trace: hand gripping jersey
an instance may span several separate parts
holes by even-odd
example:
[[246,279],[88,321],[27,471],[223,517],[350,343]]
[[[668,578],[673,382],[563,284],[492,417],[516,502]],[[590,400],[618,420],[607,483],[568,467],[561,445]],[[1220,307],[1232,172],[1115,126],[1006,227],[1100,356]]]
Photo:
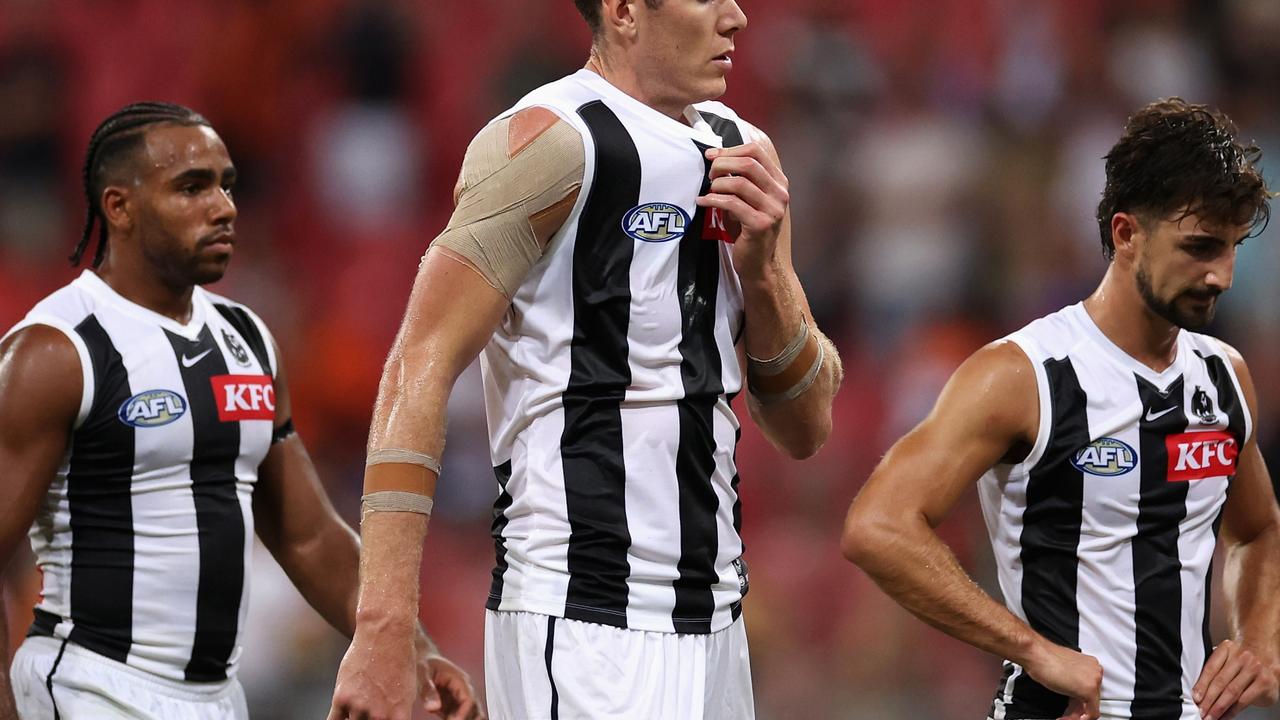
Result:
[[738,478],[733,456],[739,430],[730,402],[743,383],[734,347],[743,326],[742,296],[722,218],[695,205],[708,186],[706,148],[741,144],[752,130],[725,106],[711,101],[687,108],[683,124],[627,96],[591,71],[585,70],[533,91],[500,118],[534,105],[551,109],[582,135],[586,158],[583,185],[574,208],[514,297],[509,313],[481,356],[492,451],[499,487],[493,527],[497,557],[488,609],[519,610],[627,628],[664,632],[707,633],[726,627],[738,616],[747,581],[739,531]]
[[175,680],[216,681],[233,677],[240,652],[239,631],[245,617],[253,522],[251,498],[259,467],[270,447],[274,415],[275,353],[264,324],[246,308],[195,287],[191,320],[184,325],[125,300],[89,270],[39,303],[11,332],[37,323],[59,329],[74,343],[82,362],[84,393],[67,454],[29,535],[44,582],[32,633],[65,639],[117,661]]
[[[1048,639],[1096,657],[1103,667],[1101,713],[1108,718],[1198,720],[1199,716],[1190,694],[1211,648],[1207,630],[1212,560],[1223,506],[1240,451],[1251,433],[1251,421],[1235,371],[1218,340],[1184,330],[1178,334],[1176,360],[1159,374],[1121,351],[1095,325],[1081,303],[1034,322],[1009,336],[1032,360],[1039,390],[1040,423],[1034,447],[1022,463],[996,466],[980,479],[980,496],[997,563],[1001,588],[1011,611]],[[1046,689],[1008,661],[991,711],[994,719],[1060,717],[1068,700]]]

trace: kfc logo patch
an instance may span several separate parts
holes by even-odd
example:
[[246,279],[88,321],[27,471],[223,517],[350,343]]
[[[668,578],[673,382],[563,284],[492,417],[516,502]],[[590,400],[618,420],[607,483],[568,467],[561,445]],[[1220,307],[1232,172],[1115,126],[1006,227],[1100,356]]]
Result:
[[211,378],[219,419],[223,422],[250,420],[273,420],[275,416],[275,397],[272,377],[265,375],[220,375]]
[[735,243],[736,238],[729,231],[725,214],[718,208],[711,207],[706,209],[702,234],[703,240],[714,240],[731,244]]
[[1227,431],[1189,432],[1166,436],[1168,463],[1167,479],[1171,482],[1191,481],[1209,478],[1234,476],[1239,448],[1235,438]]

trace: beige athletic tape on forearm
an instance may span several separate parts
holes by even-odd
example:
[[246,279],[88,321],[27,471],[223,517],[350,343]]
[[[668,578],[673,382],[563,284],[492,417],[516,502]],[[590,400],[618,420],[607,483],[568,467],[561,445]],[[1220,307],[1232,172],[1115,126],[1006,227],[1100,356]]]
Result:
[[440,463],[436,458],[416,451],[397,448],[383,448],[370,451],[367,459],[362,500],[361,521],[371,512],[411,512],[430,516],[433,505],[433,490],[440,471]]
[[758,399],[771,398],[787,393],[809,375],[815,364],[819,364],[823,349],[817,336],[803,320],[801,328],[778,355],[767,360],[757,359],[748,354],[748,383],[752,392]]
[[369,451],[365,466],[393,463],[398,463],[419,465],[434,472],[438,475],[441,469],[440,461],[429,455],[416,451],[398,448],[382,448]]
[[585,152],[580,133],[546,108],[532,108],[489,125],[470,144],[463,163],[456,208],[446,230],[432,243],[477,270],[495,288],[511,299],[530,269],[541,257],[547,243],[568,216],[580,190],[585,170]]
[[361,511],[361,523],[363,523],[369,514],[376,512],[408,512],[430,516],[433,506],[433,498],[415,493],[409,492],[382,491],[362,496]]

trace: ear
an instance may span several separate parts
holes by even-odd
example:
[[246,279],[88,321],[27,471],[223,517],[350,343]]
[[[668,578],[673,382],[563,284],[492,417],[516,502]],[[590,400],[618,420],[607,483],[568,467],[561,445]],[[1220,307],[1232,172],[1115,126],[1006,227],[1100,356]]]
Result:
[[1124,212],[1118,212],[1113,215],[1111,222],[1111,235],[1116,259],[1131,261],[1137,256],[1138,248],[1135,241],[1139,238],[1145,239],[1145,231],[1139,218],[1135,214]]
[[133,207],[131,195],[129,188],[118,185],[111,185],[103,190],[101,197],[101,211],[104,222],[108,227],[126,231],[132,228],[133,220]]
[[628,40],[633,39],[637,31],[636,24],[636,14],[637,6],[645,0],[602,0],[603,5],[601,19],[603,36],[608,37],[619,36]]

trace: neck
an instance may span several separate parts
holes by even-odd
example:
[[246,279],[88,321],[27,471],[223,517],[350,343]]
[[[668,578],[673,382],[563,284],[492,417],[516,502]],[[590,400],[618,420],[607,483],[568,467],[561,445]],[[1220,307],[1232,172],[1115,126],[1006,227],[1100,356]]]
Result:
[[1180,328],[1156,314],[1150,309],[1138,290],[1133,274],[1117,270],[1117,262],[1112,262],[1098,288],[1084,302],[1085,308],[1099,329],[1118,347],[1136,360],[1158,372],[1165,370],[1176,360],[1176,343]]
[[585,68],[599,75],[616,88],[640,102],[680,122],[687,122],[684,113],[690,103],[663,97],[647,89],[630,63],[618,62],[608,53],[602,52],[598,46],[593,46]]
[[109,251],[104,261],[94,272],[117,293],[131,302],[183,324],[190,320],[193,309],[192,301],[193,285],[173,287],[163,282],[153,267],[149,266],[143,259],[132,254]]

